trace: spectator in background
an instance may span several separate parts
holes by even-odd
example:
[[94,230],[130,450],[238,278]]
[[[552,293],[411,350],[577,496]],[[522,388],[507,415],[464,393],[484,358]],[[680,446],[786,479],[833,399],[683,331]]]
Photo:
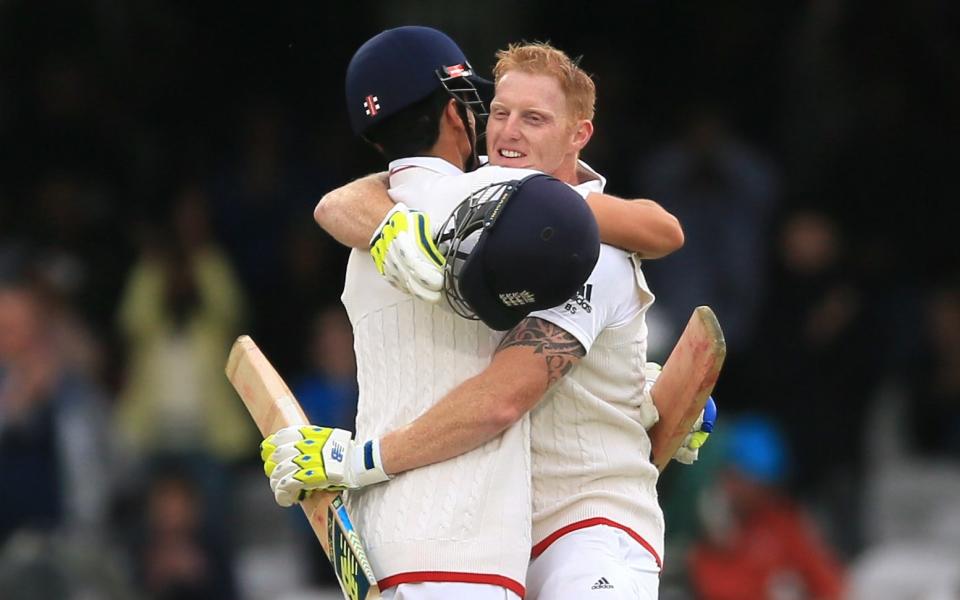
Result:
[[[327,160],[311,162],[312,157],[295,137],[300,131],[289,125],[282,105],[276,99],[261,98],[243,102],[236,119],[234,152],[223,160],[204,183],[211,200],[213,225],[226,250],[235,261],[236,271],[252,303],[253,329],[258,332],[258,343],[276,362],[281,373],[290,365],[290,341],[286,336],[291,330],[277,312],[287,310],[292,298],[280,298],[277,289],[290,283],[283,265],[296,270],[297,266],[285,261],[286,239],[294,225],[309,219],[321,191],[333,187],[325,168]],[[314,289],[306,289],[296,293],[312,293]]]
[[58,344],[63,338],[64,308],[55,309],[42,287],[24,275],[0,282],[0,491],[0,544],[17,529],[25,528],[96,536],[106,517],[111,489],[105,398],[94,382],[84,373],[70,348]]
[[665,301],[663,305],[676,338],[682,330],[695,306],[710,304],[721,320],[732,355],[741,350],[751,340],[757,310],[763,297],[768,224],[779,199],[778,177],[770,161],[758,151],[738,139],[714,108],[695,109],[688,114],[681,137],[656,151],[642,163],[637,188],[645,195],[655,199],[680,220],[686,233],[685,247],[661,264],[647,263],[652,286]]
[[222,373],[230,345],[238,333],[243,309],[243,298],[228,260],[209,237],[203,196],[196,188],[185,186],[175,200],[169,231],[162,231],[149,241],[129,275],[119,311],[119,324],[127,345],[129,362],[118,408],[119,425],[138,457],[147,459],[163,454],[208,456],[218,466],[248,456],[257,439],[247,414]]
[[[338,304],[320,310],[312,320],[309,330],[309,338],[305,354],[307,367],[304,373],[294,379],[292,389],[311,423],[336,423],[335,427],[350,430],[355,428],[358,394],[355,357],[353,349],[353,330],[343,306]],[[321,547],[316,541],[316,535],[299,510],[285,515],[293,519],[299,540],[305,555],[310,556],[309,574],[315,584],[333,588],[338,585]]]
[[82,317],[97,328],[109,325],[120,281],[129,264],[128,242],[122,233],[128,228],[112,204],[117,199],[108,183],[78,169],[51,167],[30,184],[29,190],[16,202],[19,215],[14,234],[21,242],[30,244],[37,257],[42,256],[44,270],[55,279],[59,292],[69,295],[75,309],[82,312]]
[[237,597],[229,550],[223,546],[224,541],[217,531],[211,531],[207,514],[210,508],[196,482],[185,473],[169,467],[157,473],[145,489],[145,512],[142,517],[140,538],[135,545],[136,579],[153,600],[231,600]]
[[724,446],[725,466],[716,489],[701,503],[706,533],[705,539],[694,546],[689,557],[691,578],[698,597],[703,600],[775,600],[787,598],[807,598],[819,600],[840,600],[844,587],[844,571],[828,548],[821,543],[814,527],[797,504],[779,489],[788,474],[788,453],[784,438],[768,418],[757,416],[744,416],[724,426],[729,429]]
[[915,354],[908,367],[907,382],[910,395],[907,408],[909,433],[913,447],[924,456],[960,459],[960,286],[954,283],[941,285],[930,293],[927,302],[926,319],[920,351]]
[[[872,353],[880,352],[871,342],[864,317],[863,295],[844,262],[844,241],[835,223],[823,213],[801,210],[788,215],[781,227],[772,289],[765,302],[761,319],[763,335],[756,340],[753,363],[756,385],[759,389],[776,390],[780,399],[772,408],[786,426],[791,445],[804,460],[796,464],[795,481],[799,488],[816,493],[832,478],[847,477],[861,460],[860,425],[873,385]],[[810,423],[816,423],[817,436],[810,436]]]
[[309,346],[309,371],[294,384],[294,392],[311,423],[334,423],[333,427],[351,430],[355,427],[355,422],[358,396],[352,327],[342,306],[337,305],[323,309],[315,318],[311,327],[312,334]]
[[863,459],[863,419],[879,377],[884,350],[871,326],[862,286],[848,266],[846,242],[835,222],[828,215],[810,210],[798,210],[786,215],[779,233],[777,260],[771,275],[772,284],[761,317],[762,336],[757,337],[750,362],[754,389],[776,390],[777,401],[766,406],[783,423],[791,446],[803,460],[795,463],[793,489],[801,498],[814,504],[828,522],[830,539],[844,556],[853,556],[863,543],[861,530]]
[[256,328],[258,344],[281,374],[303,373],[314,368],[316,361],[304,351],[315,337],[315,327],[304,326],[316,320],[318,308],[333,304],[340,305],[339,283],[343,280],[349,249],[340,246],[327,234],[315,226],[312,220],[291,224],[283,236],[282,261],[276,268],[278,279],[273,292],[260,299],[260,309],[270,318]]

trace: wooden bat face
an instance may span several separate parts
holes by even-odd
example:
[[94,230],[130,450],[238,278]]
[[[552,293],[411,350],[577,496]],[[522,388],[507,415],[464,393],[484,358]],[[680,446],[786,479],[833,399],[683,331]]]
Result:
[[[233,345],[225,369],[227,377],[243,401],[264,438],[284,427],[310,424],[300,406],[281,377],[249,336],[240,336]],[[322,492],[316,491],[300,503],[336,574],[345,597],[351,600],[374,600],[380,598],[380,592],[359,536],[355,530],[338,492]]]
[[714,313],[709,307],[701,306],[695,309],[684,331],[663,367],[662,371],[651,391],[651,395],[660,415],[660,421],[648,431],[652,447],[652,460],[659,470],[663,471],[700,414],[718,378],[726,353],[726,347],[722,331]]

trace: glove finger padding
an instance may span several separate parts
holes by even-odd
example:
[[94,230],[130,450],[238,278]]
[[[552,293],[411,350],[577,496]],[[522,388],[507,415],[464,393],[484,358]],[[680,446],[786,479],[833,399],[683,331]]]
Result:
[[699,450],[692,450],[682,445],[675,453],[672,460],[688,465],[692,465],[698,458]]
[[360,446],[353,441],[351,432],[343,429],[309,426],[284,428],[264,440],[260,447],[265,472],[270,479],[270,485],[278,504],[285,507],[303,500],[313,489],[340,490],[376,484],[389,479],[382,466],[379,440],[369,440]]
[[293,476],[301,469],[292,459],[288,459],[279,463],[271,475],[270,480],[270,486],[276,495],[276,493],[281,481]]
[[307,497],[312,490],[318,489],[333,490],[345,489],[343,464],[347,448],[351,442],[351,435],[349,431],[313,426],[296,429],[297,435],[288,434],[283,437],[287,442],[276,449],[270,457],[277,464],[271,475],[271,488],[278,504],[285,507],[302,500]]
[[276,471],[282,465],[288,470],[287,464],[299,465],[295,459],[312,455],[317,456],[320,449],[334,430],[329,428],[320,427],[312,426],[292,426],[281,429],[266,438],[260,445],[260,454],[263,461],[265,474],[274,481],[281,478],[284,474],[277,475]]
[[644,368],[645,382],[642,390],[640,394],[640,399],[637,404],[638,414],[637,420],[648,432],[660,419],[659,412],[654,402],[651,394],[651,390],[655,382],[661,371],[660,365],[652,362],[647,362]]
[[[409,294],[429,303],[438,303],[442,297],[441,292],[443,282],[443,272],[431,266],[415,271],[409,269],[415,265],[404,262],[405,258],[398,252],[392,252],[384,258],[384,276],[391,285],[403,293]],[[396,240],[395,245],[400,244],[401,240]]]
[[[439,297],[439,293],[442,288],[444,279],[442,265],[434,262],[426,257],[417,242],[409,236],[401,235],[393,243],[392,251],[388,255],[385,261],[385,271],[395,274],[403,279],[406,284],[408,291],[426,300],[435,296]],[[416,292],[420,290],[426,290],[428,297],[427,299]]]
[[647,388],[652,387],[653,383],[655,383],[662,371],[662,366],[655,362],[649,361],[645,363],[644,372]]
[[260,456],[264,466],[264,472],[267,477],[270,478],[277,465],[271,458],[276,449],[275,440],[275,434],[272,434],[260,443]]
[[371,241],[370,252],[378,271],[400,292],[412,294],[425,301],[433,303],[440,301],[444,279],[443,272],[444,260],[433,240],[428,215],[420,211],[409,210],[403,203],[397,203],[381,224]]
[[[398,249],[404,262],[409,268],[411,275],[425,287],[439,291],[443,284],[443,271],[444,261],[429,235],[421,237],[418,233],[414,233],[410,236],[403,236],[398,238]],[[417,221],[422,222],[419,229],[428,229],[428,217],[422,213],[417,213]]]
[[274,454],[279,447],[283,446],[287,446],[305,438],[299,426],[289,426],[279,430],[262,441],[260,445],[260,455],[261,459],[264,464],[264,472],[267,477],[271,477],[273,470],[284,457],[275,457]]
[[644,429],[648,431],[659,422],[660,418],[659,412],[648,389],[644,389],[640,395],[640,400],[637,406],[637,421]]
[[701,412],[691,429],[674,455],[673,459],[687,465],[693,464],[698,458],[699,450],[707,441],[715,426],[718,414],[718,408],[711,395],[707,400],[705,407]]
[[292,473],[278,481],[276,486],[272,486],[274,494],[275,500],[280,507],[288,507],[309,497],[312,492],[303,488],[303,483],[294,478]]
[[411,276],[406,282],[410,293],[421,300],[432,304],[437,303],[441,300],[442,296],[440,289],[433,289],[422,282]]

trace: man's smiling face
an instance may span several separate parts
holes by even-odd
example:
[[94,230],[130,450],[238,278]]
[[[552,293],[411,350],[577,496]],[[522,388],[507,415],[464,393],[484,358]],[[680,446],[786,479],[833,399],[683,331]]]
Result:
[[556,174],[563,167],[575,164],[578,147],[575,142],[576,126],[570,117],[566,98],[557,80],[553,76],[515,71],[511,71],[502,76],[497,84],[495,97],[491,103],[490,114],[487,125],[487,150],[491,164],[508,167],[536,169],[551,174]]

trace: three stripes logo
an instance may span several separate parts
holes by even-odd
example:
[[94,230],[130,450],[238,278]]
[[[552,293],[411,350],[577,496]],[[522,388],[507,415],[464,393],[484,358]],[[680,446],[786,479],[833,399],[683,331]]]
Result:
[[593,285],[588,283],[583,285],[571,299],[565,304],[564,309],[572,314],[576,314],[578,310],[582,310],[588,314],[592,312],[592,307],[590,303],[592,295]]
[[592,590],[605,589],[614,589],[614,587],[605,577],[601,577],[591,588]]

